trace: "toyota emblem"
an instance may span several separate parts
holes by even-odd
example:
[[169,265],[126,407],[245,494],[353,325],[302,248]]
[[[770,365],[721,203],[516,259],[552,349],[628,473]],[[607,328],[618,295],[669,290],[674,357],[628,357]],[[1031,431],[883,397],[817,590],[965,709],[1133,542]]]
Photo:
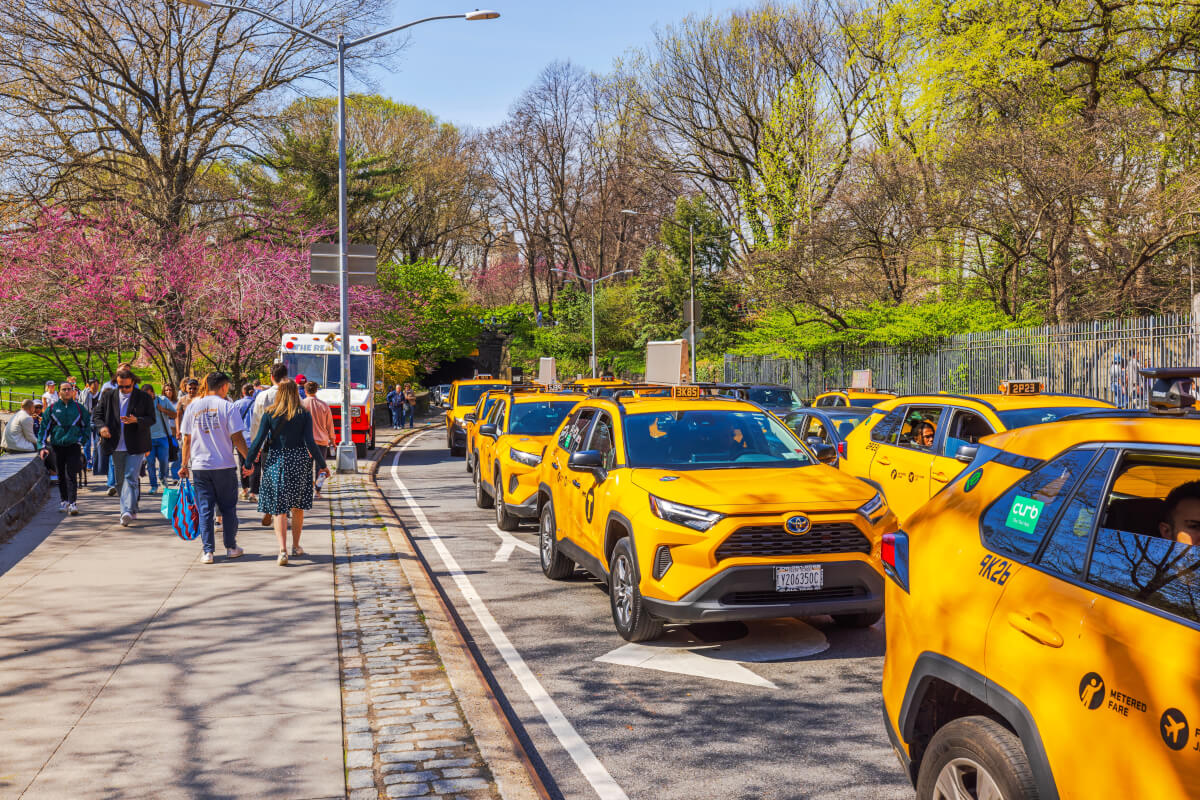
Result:
[[785,523],[785,528],[787,532],[793,535],[801,535],[807,532],[811,526],[811,520],[806,516],[797,514],[787,519]]

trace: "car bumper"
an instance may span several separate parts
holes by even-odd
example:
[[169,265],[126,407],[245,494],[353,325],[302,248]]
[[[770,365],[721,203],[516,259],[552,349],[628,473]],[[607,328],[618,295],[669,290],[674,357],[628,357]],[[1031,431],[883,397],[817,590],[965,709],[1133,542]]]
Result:
[[676,622],[700,622],[863,613],[882,613],[884,606],[884,580],[868,563],[857,561],[815,562],[806,560],[802,563],[821,563],[824,570],[824,581],[821,591],[775,592],[775,565],[755,565],[730,567],[713,576],[678,601],[666,601],[643,596],[642,601],[653,616]]
[[452,448],[465,448],[466,444],[466,432],[464,429],[452,428],[450,436]]
[[538,515],[538,495],[536,490],[527,500],[519,504],[504,503],[504,508],[509,514],[522,519],[537,519]]

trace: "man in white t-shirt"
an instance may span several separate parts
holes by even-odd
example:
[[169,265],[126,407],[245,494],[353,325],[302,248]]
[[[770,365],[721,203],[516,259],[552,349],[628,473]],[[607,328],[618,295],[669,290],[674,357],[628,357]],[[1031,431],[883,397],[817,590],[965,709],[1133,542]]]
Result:
[[227,397],[231,377],[219,372],[210,374],[205,378],[207,394],[193,399],[187,405],[180,425],[181,443],[181,478],[191,478],[195,490],[203,552],[202,563],[213,564],[215,545],[214,517],[217,510],[222,519],[223,539],[227,558],[237,558],[245,552],[235,543],[238,526],[237,511],[239,483],[234,447],[244,458],[247,453],[243,421]]

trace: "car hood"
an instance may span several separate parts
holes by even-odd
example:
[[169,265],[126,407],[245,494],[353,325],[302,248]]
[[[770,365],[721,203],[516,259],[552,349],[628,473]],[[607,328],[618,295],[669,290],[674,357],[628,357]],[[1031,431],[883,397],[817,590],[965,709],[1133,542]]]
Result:
[[876,495],[875,489],[862,481],[827,465],[818,464],[812,466],[786,469],[764,468],[693,470],[636,469],[632,473],[633,483],[653,495],[675,502],[725,513],[744,512],[751,506],[766,512],[807,511],[816,512],[853,511]]
[[537,436],[506,434],[501,440],[505,445],[521,451],[537,454],[541,454],[553,435]]

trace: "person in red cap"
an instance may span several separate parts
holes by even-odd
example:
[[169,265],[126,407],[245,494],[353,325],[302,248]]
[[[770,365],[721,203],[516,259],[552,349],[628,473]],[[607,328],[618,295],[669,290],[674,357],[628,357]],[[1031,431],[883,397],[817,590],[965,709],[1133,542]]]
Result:
[[306,380],[305,376],[301,374],[302,375],[297,375],[295,380],[297,384],[299,397],[303,400],[306,396],[305,389]]

